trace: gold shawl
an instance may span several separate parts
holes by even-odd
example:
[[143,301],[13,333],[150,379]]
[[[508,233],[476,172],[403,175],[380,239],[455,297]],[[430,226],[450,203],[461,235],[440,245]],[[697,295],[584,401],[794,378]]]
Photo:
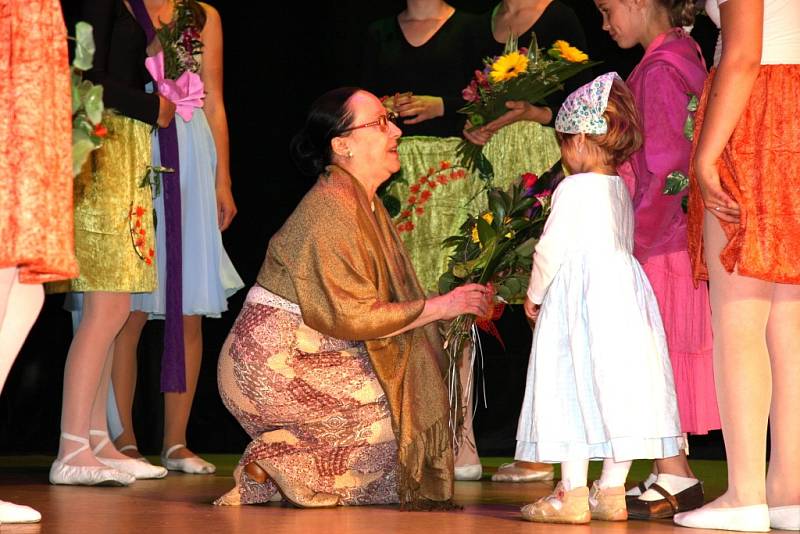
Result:
[[434,323],[391,337],[384,337],[412,322],[422,313],[425,297],[406,252],[383,205],[377,197],[371,204],[361,184],[343,169],[331,165],[306,195],[282,227],[271,239],[265,260],[257,280],[263,287],[299,305],[305,324],[325,335],[340,339],[364,341],[373,367],[387,397],[398,447],[398,490],[401,506],[408,509],[449,508],[453,491],[453,457],[448,419],[448,399],[440,365],[442,348],[439,334]]

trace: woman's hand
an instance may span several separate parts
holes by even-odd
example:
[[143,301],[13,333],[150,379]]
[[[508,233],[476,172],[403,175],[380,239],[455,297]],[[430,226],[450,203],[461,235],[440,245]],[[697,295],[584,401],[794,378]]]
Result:
[[540,305],[534,303],[526,296],[523,307],[526,316],[531,326],[534,326],[538,318],[540,310]]
[[720,220],[730,223],[738,223],[740,219],[740,212],[739,205],[724,190],[721,185],[720,178],[715,163],[705,163],[695,160],[694,167],[695,173],[705,207],[708,210]]
[[158,127],[166,128],[174,118],[176,107],[174,103],[159,94],[159,112],[157,121]]
[[458,287],[447,293],[436,298],[442,299],[441,306],[442,304],[440,319],[447,320],[452,319],[463,314],[470,314],[478,316],[485,316],[488,312],[493,296],[493,291],[486,286],[477,284],[468,284]]
[[[403,124],[415,124],[444,115],[444,103],[441,97],[422,95],[414,95],[411,93],[404,93],[387,100],[392,100],[391,109],[404,119]],[[386,109],[390,109],[388,105]]]
[[467,122],[462,133],[467,140],[476,145],[481,146],[485,145],[497,131],[506,126],[522,120],[534,121],[543,124],[549,123],[552,118],[552,113],[549,107],[536,106],[524,101],[507,101],[505,104],[509,111],[508,111],[493,121],[479,128],[469,131],[472,127],[471,123]]
[[218,217],[218,223],[220,231],[224,231],[228,228],[238,211],[233,198],[230,185],[228,184],[218,184],[216,188],[217,213]]
[[541,124],[548,124],[552,118],[552,112],[548,107],[537,106],[525,101],[507,101],[505,104],[509,111],[505,113],[498,118],[484,126],[493,133],[510,124],[524,120],[537,122]]
[[485,126],[474,129],[472,124],[468,121],[467,121],[462,132],[465,139],[475,145],[479,146],[483,146],[488,143],[491,138],[494,134],[494,132],[487,130]]

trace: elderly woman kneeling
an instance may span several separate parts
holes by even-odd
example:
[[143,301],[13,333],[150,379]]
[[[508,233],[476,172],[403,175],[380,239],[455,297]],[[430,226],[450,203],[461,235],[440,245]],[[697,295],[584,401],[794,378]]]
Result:
[[224,403],[252,438],[234,474],[236,487],[216,502],[231,505],[285,499],[302,507],[394,503],[410,509],[450,508],[453,490],[453,462],[446,387],[443,381],[441,342],[435,323],[464,313],[484,315],[491,297],[488,287],[468,284],[444,295],[426,299],[401,242],[388,215],[375,192],[400,166],[396,148],[400,130],[391,122],[377,97],[358,88],[340,88],[327,93],[314,102],[303,130],[293,139],[292,152],[301,169],[320,178],[269,243],[265,263],[222,350],[218,366],[219,389]]

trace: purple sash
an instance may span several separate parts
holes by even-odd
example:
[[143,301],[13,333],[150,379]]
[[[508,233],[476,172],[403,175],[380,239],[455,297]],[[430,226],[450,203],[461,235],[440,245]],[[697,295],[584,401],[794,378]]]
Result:
[[[159,280],[160,284],[165,283],[166,291],[166,314],[161,372],[161,392],[186,392],[186,382],[183,327],[182,292],[182,251],[180,177],[179,152],[175,119],[165,128],[159,128],[158,137],[162,167],[175,169],[168,177],[162,175],[162,191],[164,196],[165,220],[159,222],[165,226],[167,281]],[[146,34],[148,44],[156,37],[155,29],[142,0],[129,0],[133,13]],[[163,261],[163,257],[156,260]]]

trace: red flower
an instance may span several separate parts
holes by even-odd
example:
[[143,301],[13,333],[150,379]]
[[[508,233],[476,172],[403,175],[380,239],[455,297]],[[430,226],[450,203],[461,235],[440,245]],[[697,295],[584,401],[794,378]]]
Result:
[[430,189],[434,189],[436,188],[438,184],[434,181],[430,181],[429,183],[428,181],[428,186]]
[[148,257],[149,258],[145,258],[144,260],[147,265],[151,265],[152,263],[152,259]]
[[148,251],[148,256],[153,257],[154,255],[154,251],[151,247]]
[[410,210],[406,209],[401,212],[401,218],[407,218],[411,216],[412,214]]
[[[407,202],[410,205],[412,205],[416,203],[417,199],[418,198],[414,195],[412,195],[408,197]],[[424,192],[423,195],[424,197]]]
[[479,99],[478,84],[476,80],[471,80],[468,85],[468,86],[463,89],[461,93],[464,100],[471,103],[476,101]]
[[521,176],[522,184],[524,189],[531,189],[536,183],[538,179],[537,175],[533,173],[525,173]]
[[143,207],[139,206],[137,206],[134,211],[134,212],[137,217],[141,217],[144,215],[145,211]]
[[446,185],[448,183],[448,179],[446,175],[442,174],[437,177],[437,181],[442,185]]
[[424,208],[422,207],[417,207],[415,210],[418,215],[422,215],[424,212]]
[[440,166],[441,169],[443,170],[447,169],[451,167],[451,163],[448,161],[441,161]]
[[93,134],[98,137],[103,138],[107,136],[108,132],[107,128],[103,125],[102,124],[98,124],[94,126]]
[[429,190],[424,190],[421,195],[421,199],[424,201],[427,201],[431,196],[431,191]]
[[415,184],[411,186],[410,185],[409,191],[410,189],[410,192],[415,194],[419,192],[420,188],[420,186],[419,184]]
[[135,246],[138,247],[143,247],[145,243],[143,238],[140,238],[135,241]]

